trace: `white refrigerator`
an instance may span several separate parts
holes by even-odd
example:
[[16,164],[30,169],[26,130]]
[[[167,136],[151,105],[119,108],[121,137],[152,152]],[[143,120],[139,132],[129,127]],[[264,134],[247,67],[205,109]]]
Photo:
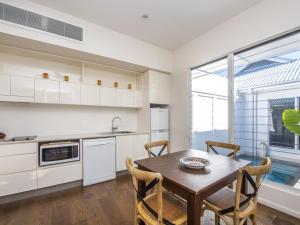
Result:
[[[151,142],[163,140],[169,140],[169,112],[168,108],[151,108],[151,112],[150,139]],[[154,147],[156,148],[152,148],[153,153],[158,154],[161,149],[160,147]],[[166,153],[166,152],[167,151],[163,152]]]

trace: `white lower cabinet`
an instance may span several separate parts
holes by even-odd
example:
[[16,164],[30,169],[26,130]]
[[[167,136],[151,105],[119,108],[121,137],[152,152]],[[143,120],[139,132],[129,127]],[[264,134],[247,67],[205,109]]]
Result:
[[74,104],[79,105],[80,103],[80,84],[74,83],[64,82],[60,82],[60,104]]
[[40,103],[59,103],[59,83],[58,81],[42,79],[36,79],[35,82],[35,102]]
[[27,154],[23,155],[17,155],[2,157],[0,157],[0,175],[8,174],[12,173],[16,173],[25,171],[36,170],[37,166],[37,154]]
[[[6,144],[0,145],[0,157],[7,156],[17,155],[21,155],[33,153],[37,153],[38,148],[37,143],[19,143],[17,144]],[[0,166],[1,168],[1,163]]]
[[99,105],[99,87],[95,85],[90,85],[85,84],[81,85],[81,104],[84,105]]
[[4,175],[0,175],[0,196],[3,196],[33,190],[37,189],[37,185],[36,170],[32,171],[29,171],[12,174]]
[[42,188],[56,185],[70,182],[80,180],[82,179],[82,164],[78,163],[77,164],[73,164],[48,168],[38,169],[37,172],[38,188]]
[[116,139],[116,171],[119,171],[126,170],[126,166],[125,163],[127,158],[131,158],[132,160],[136,160],[146,158],[148,157],[146,150],[144,149],[144,145],[149,142],[149,135],[147,134],[139,134],[137,135],[133,135],[117,136]]

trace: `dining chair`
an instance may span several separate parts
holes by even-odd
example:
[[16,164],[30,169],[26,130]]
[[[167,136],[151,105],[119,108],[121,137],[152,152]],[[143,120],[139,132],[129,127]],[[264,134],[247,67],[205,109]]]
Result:
[[[271,168],[271,162],[270,158],[266,158],[262,160],[261,165],[257,166],[248,166],[244,168],[239,171],[238,176],[236,187],[236,191],[229,188],[224,188],[212,195],[204,201],[204,205],[203,210],[212,210],[215,214],[215,225],[220,225],[220,218],[224,221],[226,225],[231,225],[229,218],[233,219],[233,225],[242,225],[246,221],[249,216],[252,221],[253,225],[257,224],[256,218],[257,216],[257,196],[258,190],[262,181],[262,176],[266,174]],[[243,194],[241,193],[243,178],[247,180],[250,184],[253,190],[253,193],[247,194]],[[252,177],[255,177],[255,181],[254,181]]]
[[[159,156],[164,152],[162,151],[167,150],[168,155],[170,153],[169,150],[170,152],[169,145],[169,141],[165,140],[161,140],[163,141],[157,141],[148,143],[144,145],[144,146],[148,153],[149,158],[151,157],[155,157]],[[157,154],[153,153],[152,148],[154,148],[155,147],[161,147],[160,151]]]
[[[132,159],[126,159],[126,165],[128,170],[132,177],[133,184],[135,193],[135,213],[134,224],[136,225],[142,220],[145,224],[150,225],[181,225],[186,224],[187,219],[186,208],[186,204],[174,195],[168,192],[163,192],[162,183],[163,177],[158,173],[149,172],[140,170],[134,167]],[[138,189],[138,181],[145,182],[147,185],[141,189]],[[152,193],[147,195],[147,191],[154,189]]]
[[206,141],[207,148],[207,152],[210,152],[212,150],[214,153],[219,154],[221,154],[214,148],[216,147],[230,150],[230,153],[225,156],[228,156],[234,158],[236,158],[237,154],[240,149],[240,147],[239,145],[226,143],[220,142],[210,141]]

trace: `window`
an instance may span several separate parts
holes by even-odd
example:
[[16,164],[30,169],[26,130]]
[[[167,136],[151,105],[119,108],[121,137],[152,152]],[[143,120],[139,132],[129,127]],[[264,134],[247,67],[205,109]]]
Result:
[[287,130],[284,125],[282,119],[282,114],[284,110],[289,109],[294,109],[295,107],[295,99],[293,98],[286,98],[284,99],[279,99],[269,100],[270,109],[269,116],[269,136],[270,146],[283,147],[294,148],[295,146],[295,135]]

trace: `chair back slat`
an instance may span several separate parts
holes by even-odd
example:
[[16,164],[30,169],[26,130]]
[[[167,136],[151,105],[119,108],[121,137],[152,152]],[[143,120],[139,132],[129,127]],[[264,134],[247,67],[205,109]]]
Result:
[[[165,149],[169,155],[170,152],[168,151],[170,150],[169,147],[169,141],[165,140],[161,140],[163,141],[157,141],[148,143],[144,145],[145,148],[148,154],[149,158],[152,157],[160,156],[163,152]],[[161,147],[161,148],[158,154],[156,154],[152,152],[152,148],[154,148],[155,147]]]
[[227,149],[231,150],[231,152],[226,156],[229,156],[233,158],[236,158],[236,156],[239,150],[240,150],[240,146],[235,144],[226,143],[220,142],[210,141],[206,141],[207,148],[207,152],[213,151],[214,153],[219,154],[215,147]]

